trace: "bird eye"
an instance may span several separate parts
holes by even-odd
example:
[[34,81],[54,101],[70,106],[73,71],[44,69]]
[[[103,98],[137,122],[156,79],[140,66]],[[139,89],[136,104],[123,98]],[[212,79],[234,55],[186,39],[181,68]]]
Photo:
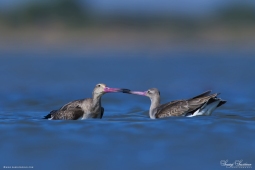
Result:
[[102,85],[99,84],[96,86],[100,87]]
[[148,91],[149,95],[151,92],[152,91]]

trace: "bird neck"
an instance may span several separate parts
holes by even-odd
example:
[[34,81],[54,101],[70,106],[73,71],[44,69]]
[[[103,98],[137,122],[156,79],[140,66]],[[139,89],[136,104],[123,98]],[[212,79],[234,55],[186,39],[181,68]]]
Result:
[[93,108],[100,107],[101,107],[101,100],[102,94],[94,93],[93,92],[92,101],[93,99],[92,106]]
[[157,108],[160,104],[160,98],[161,97],[157,96],[156,97],[151,99],[151,104],[149,114],[151,119],[155,119],[155,116],[157,112]]

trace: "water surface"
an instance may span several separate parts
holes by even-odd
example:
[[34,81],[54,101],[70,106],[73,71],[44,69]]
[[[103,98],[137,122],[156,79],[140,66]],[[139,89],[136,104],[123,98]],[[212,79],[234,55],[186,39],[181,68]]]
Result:
[[[1,77],[0,98],[0,132],[1,136],[0,145],[0,166],[32,166],[37,169],[142,169],[227,169],[219,164],[221,160],[228,160],[233,163],[237,159],[255,166],[255,114],[254,103],[255,89],[254,72],[255,54],[246,52],[220,51],[222,52],[170,52],[155,54],[145,52],[125,53],[114,53],[80,54],[72,52],[33,53],[29,52],[18,53],[12,52],[2,52],[0,66]],[[150,100],[146,97],[115,93],[103,95],[102,102],[105,111],[103,119],[94,119],[75,121],[48,121],[41,118],[51,110],[55,109],[72,100],[90,97],[96,83],[105,83],[111,87],[129,88],[133,90],[145,90],[152,87],[158,87],[161,92],[161,102],[164,103],[172,100],[189,98],[210,89],[214,92],[221,92],[220,96],[228,102],[214,112],[212,116],[204,116],[188,118],[184,117],[176,117],[153,120],[149,119],[148,112]]]

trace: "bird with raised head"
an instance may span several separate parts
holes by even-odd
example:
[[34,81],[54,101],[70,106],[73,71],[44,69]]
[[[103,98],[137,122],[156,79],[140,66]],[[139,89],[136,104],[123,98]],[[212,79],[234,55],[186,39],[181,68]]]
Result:
[[89,98],[72,101],[66,104],[59,109],[57,110],[52,110],[49,114],[44,117],[45,119],[54,120],[58,120],[62,119],[69,120],[85,119],[92,118],[102,118],[104,113],[104,109],[101,105],[101,97],[106,93],[119,92],[123,92],[123,90],[127,90],[128,91],[127,89],[113,88],[107,87],[105,84],[101,83],[96,85],[92,93],[92,98]]
[[143,91],[127,91],[129,90],[123,91],[126,93],[145,96],[149,97],[151,101],[151,103],[149,111],[149,115],[151,119],[161,118],[175,116],[184,116],[191,117],[201,115],[211,115],[212,112],[218,107],[226,103],[227,102],[217,97],[218,93],[213,94],[209,94],[211,93],[211,91],[207,91],[199,95],[189,99],[183,100],[179,100],[173,101],[160,105],[160,93],[158,89],[156,88],[151,88],[146,91],[142,92]]

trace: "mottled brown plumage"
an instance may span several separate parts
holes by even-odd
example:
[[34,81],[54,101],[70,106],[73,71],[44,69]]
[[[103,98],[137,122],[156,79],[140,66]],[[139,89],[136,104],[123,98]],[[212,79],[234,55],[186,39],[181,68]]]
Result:
[[184,100],[178,100],[167,103],[160,105],[160,93],[157,88],[152,88],[144,92],[132,91],[130,91],[127,93],[141,95],[149,97],[151,100],[151,104],[149,114],[151,119],[168,117],[175,116],[186,116],[205,115],[210,115],[213,110],[226,102],[218,98],[217,97],[218,93],[212,94],[209,93],[212,91],[208,91],[201,94],[190,99]]
[[213,95],[199,97],[186,100],[179,100],[167,103],[158,107],[157,108],[157,112],[155,116],[157,118],[161,118],[173,116],[184,116],[188,113],[194,112],[196,110],[204,105],[208,100],[217,96],[217,94],[211,94]]
[[45,115],[45,119],[56,120],[62,119],[69,120],[85,119],[90,118],[101,118],[103,117],[104,109],[101,105],[101,98],[103,94],[111,92],[121,92],[124,90],[122,89],[105,87],[107,86],[104,84],[97,84],[93,91],[92,96],[92,98],[77,100],[70,102],[63,106],[58,110],[54,110],[50,112],[46,117]]

